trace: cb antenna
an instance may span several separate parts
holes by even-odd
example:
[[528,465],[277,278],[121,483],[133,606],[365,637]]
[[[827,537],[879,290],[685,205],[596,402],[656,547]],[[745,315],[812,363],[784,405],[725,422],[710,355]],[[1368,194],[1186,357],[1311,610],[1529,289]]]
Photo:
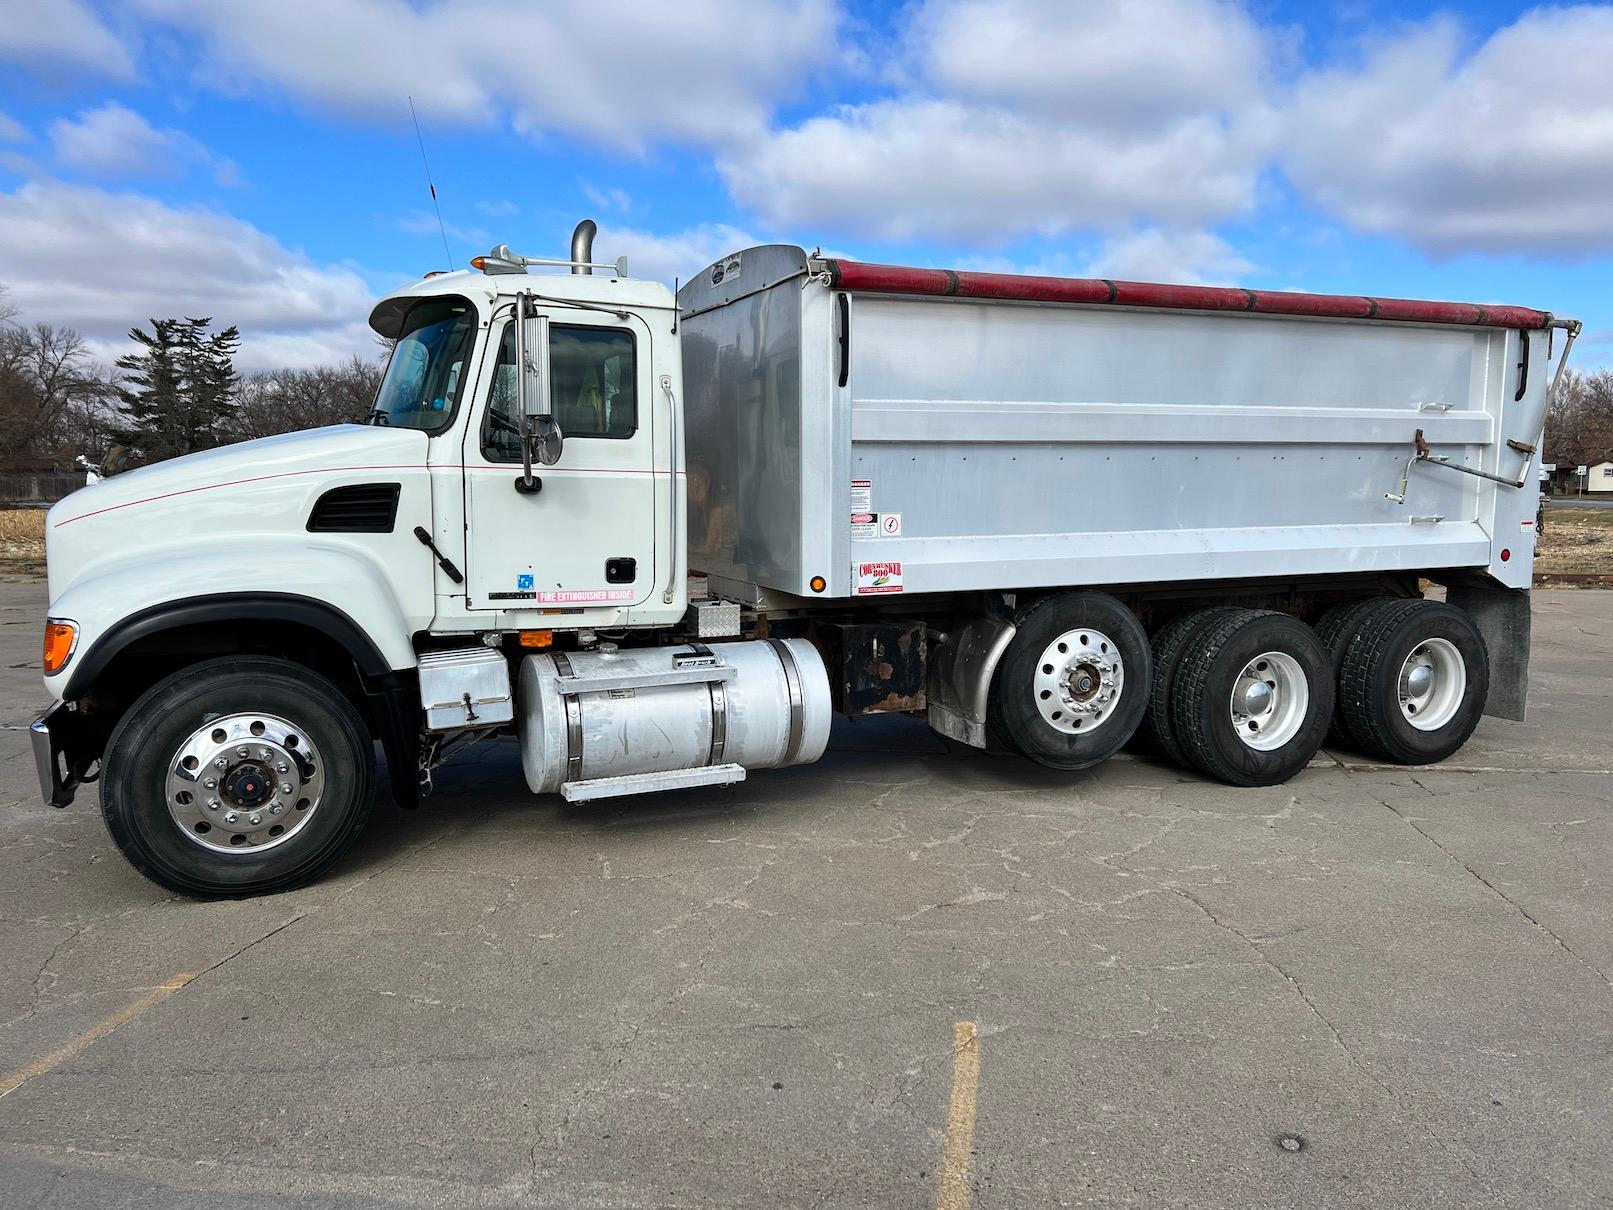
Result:
[[412,95],[408,95],[408,101],[428,182],[428,186],[436,214],[445,252],[450,270],[456,266],[450,250],[437,194],[434,185],[418,118],[412,99]]

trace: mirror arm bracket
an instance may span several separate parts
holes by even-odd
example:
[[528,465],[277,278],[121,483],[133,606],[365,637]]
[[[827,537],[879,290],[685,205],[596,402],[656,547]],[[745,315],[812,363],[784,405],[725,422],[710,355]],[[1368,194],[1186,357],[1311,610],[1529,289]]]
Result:
[[542,491],[542,480],[528,471],[515,478],[515,486],[518,493],[524,495],[535,495]]

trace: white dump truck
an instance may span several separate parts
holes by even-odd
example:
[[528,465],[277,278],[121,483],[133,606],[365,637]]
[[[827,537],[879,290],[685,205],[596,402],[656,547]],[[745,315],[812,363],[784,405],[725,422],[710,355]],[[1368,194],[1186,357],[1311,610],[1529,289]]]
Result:
[[[833,715],[905,712],[964,745],[1004,747],[1058,770],[1092,767],[1137,737],[1158,754],[1238,786],[1275,784],[1301,771],[1327,735],[1391,762],[1437,762],[1465,742],[1483,712],[1518,719],[1525,704],[1538,444],[1553,367],[1560,373],[1579,324],[1528,308],[896,268],[764,245],[727,255],[676,293],[593,259],[591,223],[579,225],[569,258],[542,261],[499,247],[464,271],[431,274],[377,304],[370,326],[397,344],[369,421],[224,447],[116,476],[69,496],[49,512],[45,686],[56,702],[33,729],[43,794],[58,807],[95,779],[111,836],[138,871],[190,895],[243,895],[293,887],[326,871],[367,823],[381,749],[399,805],[413,807],[440,765],[472,742],[513,735],[531,792],[574,800],[725,784],[822,755]],[[1446,586],[1445,602],[1423,598],[1425,580]]]

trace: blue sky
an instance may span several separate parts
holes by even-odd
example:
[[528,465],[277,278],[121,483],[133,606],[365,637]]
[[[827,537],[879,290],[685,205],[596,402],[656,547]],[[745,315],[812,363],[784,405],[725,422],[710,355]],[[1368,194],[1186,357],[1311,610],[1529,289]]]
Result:
[[0,284],[26,317],[79,327],[102,357],[116,355],[120,333],[151,314],[208,313],[242,326],[246,365],[305,364],[370,350],[362,323],[372,297],[445,262],[406,99],[414,95],[456,262],[502,241],[532,255],[558,255],[578,217],[598,219],[602,257],[626,253],[635,273],[688,276],[736,245],[783,239],[871,260],[1520,303],[1586,319],[1580,368],[1613,365],[1613,89],[1613,8],[1207,0],[937,0],[876,4],[807,0],[684,0],[681,4],[386,0],[151,0],[0,0]]

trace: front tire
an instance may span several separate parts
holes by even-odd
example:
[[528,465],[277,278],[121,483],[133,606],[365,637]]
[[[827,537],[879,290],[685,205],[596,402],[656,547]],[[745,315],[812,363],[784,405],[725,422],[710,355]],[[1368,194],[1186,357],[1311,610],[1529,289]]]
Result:
[[368,820],[374,793],[375,757],[368,731],[353,705],[329,681],[301,665],[277,658],[250,657],[211,660],[183,669],[154,686],[131,706],[111,735],[103,763],[102,812],[113,841],[138,872],[168,890],[195,897],[247,896],[285,891],[317,879],[351,846]]
[[1017,631],[998,666],[989,699],[992,727],[1027,757],[1052,769],[1079,770],[1098,764],[1118,751],[1138,728],[1146,708],[1152,672],[1148,637],[1133,613],[1117,600],[1103,593],[1078,591],[1046,598],[1029,607],[1018,619]]

